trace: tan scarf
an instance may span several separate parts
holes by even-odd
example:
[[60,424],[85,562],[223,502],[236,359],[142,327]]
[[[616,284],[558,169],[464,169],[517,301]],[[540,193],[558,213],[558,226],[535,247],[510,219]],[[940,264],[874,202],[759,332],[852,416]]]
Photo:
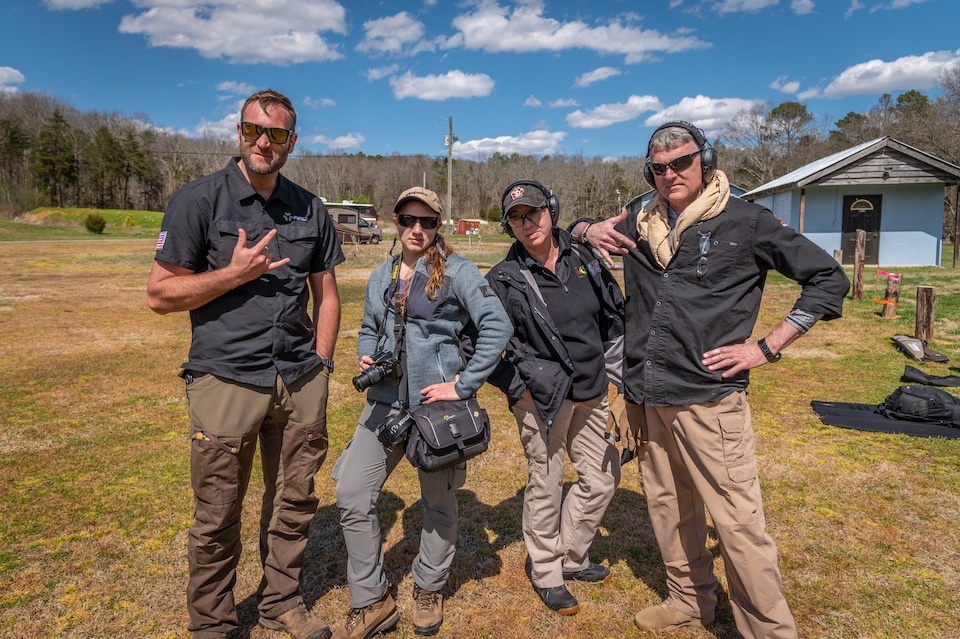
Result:
[[652,252],[661,268],[666,268],[677,248],[683,231],[698,222],[705,221],[717,216],[724,210],[730,195],[729,183],[724,173],[717,169],[712,180],[705,187],[697,199],[680,214],[676,222],[676,226],[671,236],[668,220],[669,202],[657,192],[638,216],[637,227],[639,239],[648,242]]

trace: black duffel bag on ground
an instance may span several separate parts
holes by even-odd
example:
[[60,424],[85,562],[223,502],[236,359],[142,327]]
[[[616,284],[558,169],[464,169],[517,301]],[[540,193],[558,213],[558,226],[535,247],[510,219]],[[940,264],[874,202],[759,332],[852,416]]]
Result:
[[902,385],[888,396],[878,408],[880,413],[888,417],[933,423],[948,426],[960,428],[960,400],[946,391],[926,386]]
[[412,465],[427,472],[437,471],[460,463],[487,451],[490,439],[490,422],[486,411],[480,407],[475,396],[464,400],[440,401],[428,404],[420,404],[407,409],[415,422],[406,443],[405,454]]

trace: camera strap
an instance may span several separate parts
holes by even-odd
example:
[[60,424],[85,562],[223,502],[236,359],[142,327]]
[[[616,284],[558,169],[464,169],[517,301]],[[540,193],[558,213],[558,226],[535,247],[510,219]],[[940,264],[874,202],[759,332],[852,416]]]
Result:
[[402,408],[408,408],[408,393],[406,369],[405,328],[405,312],[400,312],[396,304],[396,299],[400,284],[400,264],[402,255],[398,255],[393,258],[391,281],[384,295],[386,304],[384,321],[378,328],[378,345],[385,332],[386,316],[388,311],[393,310],[393,328],[395,343],[393,354],[399,363],[399,403]]

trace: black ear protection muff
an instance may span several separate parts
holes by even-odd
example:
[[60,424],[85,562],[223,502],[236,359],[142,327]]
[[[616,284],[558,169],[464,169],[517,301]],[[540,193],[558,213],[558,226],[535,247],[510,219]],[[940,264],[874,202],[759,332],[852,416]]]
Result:
[[519,185],[529,185],[539,190],[544,196],[546,200],[548,210],[551,216],[552,225],[556,225],[558,221],[560,213],[559,199],[555,195],[539,182],[529,179],[521,179],[510,184],[503,192],[500,199],[501,207],[501,227],[504,233],[513,238],[515,237],[507,219],[506,211],[503,205],[503,202],[509,192]]
[[[710,182],[717,168],[718,155],[715,149],[707,146],[707,141],[702,130],[689,122],[677,120],[663,124],[654,131],[650,138],[651,142],[655,135],[662,130],[669,128],[681,128],[688,131],[701,151],[701,162],[702,176],[705,183]],[[649,185],[655,186],[654,176],[650,166],[650,157],[651,149],[648,141],[647,159],[643,169],[643,175]]]

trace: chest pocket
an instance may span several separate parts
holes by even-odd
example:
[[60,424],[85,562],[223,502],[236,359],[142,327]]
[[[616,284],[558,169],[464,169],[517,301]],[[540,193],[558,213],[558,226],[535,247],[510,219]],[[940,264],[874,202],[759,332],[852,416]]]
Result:
[[289,266],[295,270],[305,272],[309,269],[311,258],[315,251],[319,236],[317,227],[312,219],[305,222],[296,222],[278,225],[278,239],[280,255],[276,259],[290,258]]
[[742,244],[738,241],[708,235],[697,232],[695,249],[690,270],[692,280],[704,284],[712,284],[722,282],[735,269]]
[[247,237],[247,247],[253,246],[262,237],[263,231],[261,226],[252,222],[243,222],[231,219],[223,219],[215,221],[215,232],[211,233],[208,239],[210,246],[210,258],[213,263],[212,268],[222,268],[230,264],[239,236],[239,229],[243,228]]

